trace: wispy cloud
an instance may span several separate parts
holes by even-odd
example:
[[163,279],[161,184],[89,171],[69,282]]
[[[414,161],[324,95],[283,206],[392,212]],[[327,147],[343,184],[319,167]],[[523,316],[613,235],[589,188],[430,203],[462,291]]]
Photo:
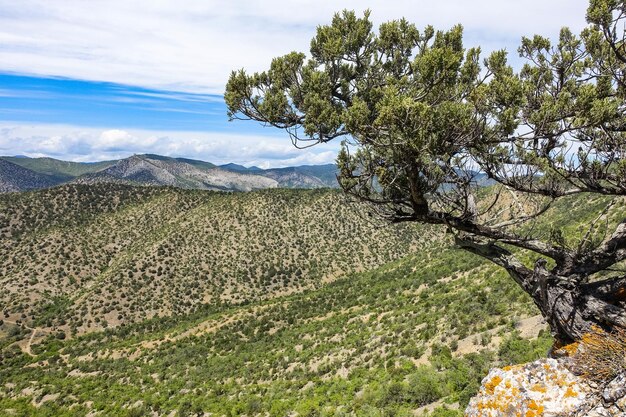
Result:
[[209,102],[223,102],[223,98],[221,96],[206,94],[195,94],[179,92],[159,92],[137,91],[129,89],[124,90],[120,89],[120,93],[126,94],[132,96],[136,96],[160,99],[174,100],[186,102],[200,102],[204,103]]
[[[138,153],[152,153],[202,159],[218,163],[233,162],[264,167],[333,162],[338,144],[327,144],[302,151],[293,148],[289,140],[274,129],[264,129],[253,123],[227,123],[222,95],[230,70],[243,68],[253,71],[267,69],[273,57],[295,50],[306,51],[318,25],[330,22],[333,13],[345,8],[359,12],[370,8],[375,25],[404,16],[421,27],[431,24],[438,28],[448,28],[457,23],[464,24],[466,46],[482,45],[484,52],[505,47],[514,57],[521,36],[539,33],[555,38],[561,26],[568,25],[578,32],[583,26],[587,0],[443,0],[435,2],[428,0],[341,0],[333,2],[306,0],[270,0],[261,2],[202,0],[176,1],[128,0],[0,0],[0,154],[56,157],[79,161],[89,161],[118,158]],[[47,78],[19,78],[20,74]]]
[[[226,130],[227,120],[225,104],[222,96],[153,90],[140,87],[107,83],[55,78],[28,77],[4,74],[0,74],[0,120],[24,121],[42,123],[67,123],[88,126],[108,126],[112,128],[127,127],[178,130],[199,130],[203,129]],[[20,114],[19,120],[15,118],[14,114]]]
[[539,33],[554,36],[564,24],[578,30],[583,26],[587,0],[474,0],[411,1],[407,0],[347,0],[333,2],[277,0],[254,2],[239,0],[227,2],[191,0],[186,2],[141,0],[44,1],[40,0],[0,0],[0,70],[26,74],[63,76],[71,78],[104,81],[178,91],[221,94],[230,71],[242,67],[258,71],[268,66],[272,57],[296,50],[306,50],[317,25],[329,22],[333,13],[344,8],[360,11],[370,8],[376,23],[403,16],[421,26],[432,24],[443,29],[460,22],[466,29],[466,43],[470,45],[481,44],[488,50],[505,46],[514,53],[521,36]]

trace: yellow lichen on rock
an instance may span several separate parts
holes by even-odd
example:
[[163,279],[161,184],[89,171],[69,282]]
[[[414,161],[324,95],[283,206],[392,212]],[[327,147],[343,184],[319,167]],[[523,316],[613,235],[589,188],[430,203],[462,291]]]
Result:
[[538,417],[550,415],[566,415],[577,411],[585,399],[589,388],[580,382],[578,377],[570,372],[562,363],[555,359],[543,359],[538,361],[518,366],[501,369],[493,369],[483,381],[482,387],[478,395],[471,400],[466,410],[466,417],[502,417],[507,416]]
[[494,389],[502,382],[502,378],[500,376],[496,375],[489,381],[485,384],[485,389],[487,393],[492,394],[494,393]]
[[577,352],[579,348],[579,344],[578,342],[574,342],[565,346],[561,349],[564,353],[564,354],[568,356],[572,356]]
[[533,391],[544,393],[546,392],[546,389],[545,385],[538,383],[536,384],[534,384],[530,389]]
[[571,397],[575,397],[579,395],[578,394],[575,390],[573,390],[571,386],[569,386],[566,391],[564,395],[567,398]]

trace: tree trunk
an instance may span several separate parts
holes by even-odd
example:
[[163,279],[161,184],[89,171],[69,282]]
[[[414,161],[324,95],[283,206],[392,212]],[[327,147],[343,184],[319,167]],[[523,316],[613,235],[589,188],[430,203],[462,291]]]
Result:
[[584,334],[589,333],[594,326],[609,331],[616,327],[626,328],[626,307],[624,300],[626,293],[626,278],[622,277],[591,284],[580,284],[580,280],[557,275],[545,269],[545,260],[539,260],[532,274],[531,285],[524,288],[531,296],[549,325],[557,345],[564,345],[581,339]]
[[523,264],[509,251],[489,241],[468,234],[456,234],[455,239],[457,246],[489,260],[506,269],[509,274],[522,289],[529,294],[547,322],[555,339],[555,345],[565,345],[581,339],[584,334],[589,333],[595,326],[610,332],[614,327],[626,328],[626,276],[585,284],[587,277],[580,274],[560,275],[556,271],[572,271],[566,267],[556,268],[550,271],[546,269],[546,259],[539,259],[532,270]]

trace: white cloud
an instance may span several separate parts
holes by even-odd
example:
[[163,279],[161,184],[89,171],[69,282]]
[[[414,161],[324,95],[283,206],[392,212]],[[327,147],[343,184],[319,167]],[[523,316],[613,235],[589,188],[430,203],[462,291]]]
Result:
[[102,132],[97,139],[89,141],[93,148],[102,151],[117,152],[121,151],[132,152],[141,151],[152,147],[158,142],[158,138],[155,135],[136,137],[123,130],[113,129],[111,130],[107,130]]
[[279,167],[306,164],[321,164],[334,162],[339,144],[323,144],[304,152],[294,148],[287,137],[254,136],[208,132],[185,132],[167,131],[157,134],[153,131],[145,130],[98,129],[61,125],[42,124],[28,125],[4,122],[0,126],[0,155],[23,155],[33,157],[49,156],[72,161],[94,161],[124,158],[133,154],[152,153],[168,156],[181,157],[204,160],[218,164],[232,162],[249,166]]
[[584,26],[586,0],[474,0],[411,1],[407,0],[347,0],[328,2],[306,0],[234,1],[226,2],[195,0],[184,1],[120,0],[19,0],[0,0],[0,71],[104,81],[179,91],[222,93],[230,70],[243,67],[252,70],[265,69],[273,57],[294,50],[306,50],[317,25],[328,23],[334,12],[345,8],[360,11],[370,7],[375,24],[403,16],[420,26],[431,24],[443,29],[460,22],[466,27],[466,45],[482,44],[487,51],[505,46],[514,53],[521,36],[539,33],[555,36],[561,26],[567,25],[577,30]]
[[[181,92],[176,95],[120,89],[124,96],[112,100],[140,102],[154,98],[165,97],[185,101],[222,100],[218,97],[190,95],[186,93],[222,94],[231,69],[244,68],[252,71],[265,69],[274,57],[294,50],[307,51],[316,26],[330,22],[333,13],[345,8],[360,11],[370,8],[375,24],[404,16],[419,27],[431,24],[438,28],[447,28],[459,22],[466,30],[465,45],[482,45],[485,52],[505,46],[514,56],[521,36],[539,33],[555,38],[561,26],[568,25],[578,32],[583,26],[587,0],[474,0],[385,0],[342,0],[324,2],[309,0],[280,0],[219,2],[215,0],[132,0],[0,0],[0,72],[6,72],[110,82]],[[29,125],[22,123],[0,122],[0,154],[56,157],[78,161],[90,161],[125,157],[135,153],[152,153],[201,159],[217,163],[233,162],[250,165],[275,166],[334,162],[338,144],[321,145],[304,151],[295,149],[286,137],[200,132],[154,131],[126,129],[115,125],[100,129],[48,124]],[[47,91],[15,91],[0,88],[0,97],[50,98]],[[35,114],[38,110],[15,108],[0,109],[6,119]],[[164,111],[191,112],[195,110],[160,108]]]

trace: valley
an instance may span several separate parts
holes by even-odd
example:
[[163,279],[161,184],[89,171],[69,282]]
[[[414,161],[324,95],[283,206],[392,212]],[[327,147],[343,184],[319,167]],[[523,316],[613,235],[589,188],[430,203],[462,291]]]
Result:
[[[228,193],[161,187],[135,187],[119,184],[74,184],[33,192],[0,195],[0,243],[3,293],[0,332],[0,410],[9,415],[200,415],[340,415],[459,416],[490,368],[544,357],[553,340],[532,301],[502,269],[455,247],[441,228],[410,224],[391,225],[373,221],[337,191],[272,189],[246,193]],[[592,220],[595,211],[608,202],[600,197],[589,200],[574,198],[554,206],[541,229],[561,229],[572,243],[579,239],[579,225]],[[614,223],[622,211],[618,208],[608,219]],[[532,255],[519,253],[531,265]]]

